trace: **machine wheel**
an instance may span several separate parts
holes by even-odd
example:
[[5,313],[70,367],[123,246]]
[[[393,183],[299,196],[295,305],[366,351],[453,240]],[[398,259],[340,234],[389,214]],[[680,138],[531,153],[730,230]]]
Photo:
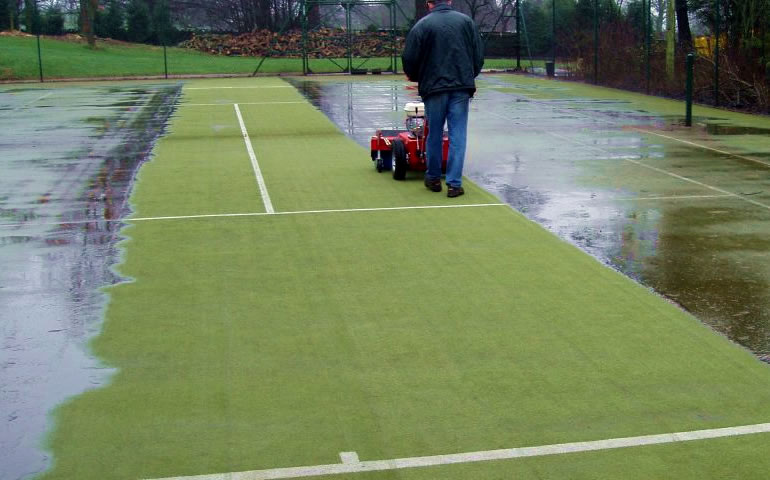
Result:
[[407,167],[406,149],[404,143],[399,139],[395,139],[392,144],[393,168],[393,179],[398,180],[405,180]]

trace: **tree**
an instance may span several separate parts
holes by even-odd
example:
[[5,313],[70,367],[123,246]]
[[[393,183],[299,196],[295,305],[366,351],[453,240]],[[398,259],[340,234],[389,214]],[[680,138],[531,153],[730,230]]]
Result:
[[144,0],[131,0],[127,10],[127,40],[134,42],[141,43],[147,41],[150,37],[151,33],[150,26],[151,19],[149,8]]
[[4,30],[6,29],[13,30],[17,28],[18,24],[18,4],[17,0],[0,0],[0,30]]
[[152,30],[155,43],[166,45],[173,36],[174,32],[168,3],[164,0],[160,0],[155,3],[152,13]]
[[64,16],[61,9],[58,6],[54,5],[47,8],[43,14],[42,23],[42,33],[49,35],[64,35]]
[[94,16],[98,7],[98,0],[80,0],[80,28],[81,34],[85,36],[90,47],[94,47],[95,45]]
[[687,0],[675,0],[675,6],[678,31],[678,42],[681,49],[685,52],[691,52],[693,49],[692,35],[689,22],[689,16]]
[[36,0],[24,0],[24,20],[27,33],[36,34],[41,34],[41,25],[42,23],[40,14]]
[[99,20],[97,23],[97,34],[103,37],[122,40],[125,39],[125,16],[121,2],[117,0],[109,0],[106,9],[97,16]]
[[666,69],[667,79],[670,84],[674,81],[675,73],[675,23],[674,19],[675,15],[674,0],[667,0],[666,29]]

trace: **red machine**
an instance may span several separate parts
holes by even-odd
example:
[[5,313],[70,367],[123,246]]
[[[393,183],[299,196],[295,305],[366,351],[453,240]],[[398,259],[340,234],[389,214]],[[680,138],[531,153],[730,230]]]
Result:
[[[391,170],[394,180],[404,180],[407,170],[418,171],[425,171],[427,167],[427,159],[425,153],[425,140],[428,134],[427,124],[425,120],[424,104],[420,102],[410,102],[405,105],[404,109],[407,115],[406,122],[406,130],[377,130],[375,135],[371,137],[371,156],[377,171]],[[442,172],[445,172],[448,154],[449,140],[447,135],[444,131],[442,146]]]

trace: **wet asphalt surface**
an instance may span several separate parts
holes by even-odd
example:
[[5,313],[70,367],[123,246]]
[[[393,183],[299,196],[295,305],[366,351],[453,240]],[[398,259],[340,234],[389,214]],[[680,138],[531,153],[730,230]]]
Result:
[[105,299],[99,288],[122,281],[111,269],[119,261],[120,219],[131,213],[128,199],[137,167],[148,158],[154,140],[161,134],[172,111],[181,86],[85,87],[49,89],[17,88],[0,91],[0,284],[0,326],[2,333],[0,370],[0,479],[18,479],[40,472],[48,466],[48,454],[41,449],[45,432],[51,427],[47,414],[69,397],[103,384],[113,372],[87,353],[87,341],[100,330]]
[[[520,212],[601,261],[684,308],[706,324],[752,351],[762,360],[770,363],[770,210],[747,202],[752,199],[770,206],[770,177],[767,166],[714,157],[707,151],[662,143],[634,129],[675,130],[683,120],[678,117],[663,117],[631,108],[628,102],[596,99],[540,100],[510,90],[509,85],[489,76],[480,80],[478,92],[472,101],[465,175]],[[402,79],[346,82],[292,80],[296,87],[349,136],[368,149],[370,136],[377,128],[403,128],[405,102],[419,100],[416,91]],[[770,144],[770,131],[715,124],[704,129],[710,135],[758,135]],[[701,179],[702,183],[737,192],[733,197],[672,176],[679,174]],[[634,161],[654,165],[674,173],[667,175],[638,166]],[[418,173],[411,176],[416,188],[422,188]],[[382,181],[394,181],[385,172]],[[372,163],[365,155],[361,164]]]

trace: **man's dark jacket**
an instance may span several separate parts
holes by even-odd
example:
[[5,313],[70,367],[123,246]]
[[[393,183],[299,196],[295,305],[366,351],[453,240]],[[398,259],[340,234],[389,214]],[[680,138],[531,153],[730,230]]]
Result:
[[404,70],[410,80],[417,81],[419,94],[424,99],[432,94],[452,90],[468,90],[472,96],[476,89],[474,79],[480,72],[483,65],[483,44],[475,24],[471,18],[454,10],[447,3],[438,3],[429,14],[418,21],[408,34],[402,58]]

